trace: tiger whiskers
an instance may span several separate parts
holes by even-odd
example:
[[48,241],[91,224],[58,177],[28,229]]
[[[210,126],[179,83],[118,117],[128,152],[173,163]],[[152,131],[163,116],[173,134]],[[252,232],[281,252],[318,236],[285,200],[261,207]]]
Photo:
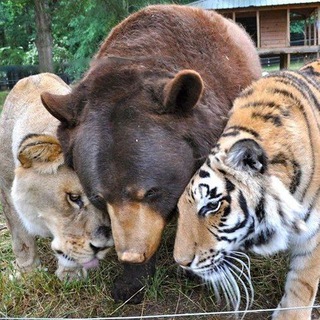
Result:
[[231,270],[227,268],[223,268],[221,271],[223,272],[223,277],[221,278],[221,282],[222,286],[221,287],[224,292],[227,301],[229,301],[228,303],[229,305],[231,301],[232,306],[234,310],[239,310],[241,299],[240,291],[235,279],[232,273],[230,272]]
[[240,275],[238,275],[241,279],[241,276],[243,276],[247,282],[250,288],[251,293],[252,297],[251,299],[253,302],[254,294],[254,290],[252,286],[250,270],[250,261],[249,257],[245,254],[244,253],[241,257],[243,256],[247,258],[248,260],[248,265],[243,261],[241,259],[234,257],[236,256],[231,255],[227,258],[230,258],[234,260],[241,265],[241,270],[239,267],[227,260],[226,261],[230,266],[231,268],[236,269],[236,271],[240,272]]
[[[229,267],[229,269],[237,278],[241,284],[246,294],[246,306],[245,310],[249,310],[247,309],[252,305],[254,298],[254,291],[251,280],[250,267],[250,258],[245,253],[241,252],[232,252],[227,258],[232,259],[238,263],[241,267],[241,269],[235,264],[230,261],[231,260],[226,259],[225,262]],[[243,261],[241,259],[237,258],[237,256],[242,258],[242,257],[246,258],[247,262],[247,264]],[[248,289],[249,286],[249,291]]]
[[243,261],[239,262],[244,264],[243,265],[247,267],[249,269],[248,272],[250,274],[251,265],[251,261],[249,257],[246,253],[239,251],[233,251],[232,253],[232,257],[233,257],[237,256],[241,258],[245,258],[247,263],[246,265]]
[[[242,271],[247,270],[247,268],[243,268],[241,269],[235,265],[231,264],[230,261],[226,261],[229,266],[229,270],[237,279],[241,284],[246,296],[246,305],[244,311],[248,310],[251,305],[252,305],[254,297],[254,290],[251,282],[250,273],[248,275]],[[243,275],[244,280],[241,278]],[[238,273],[236,272],[240,272],[240,276]],[[249,286],[249,291],[247,286],[247,285]]]
[[[232,307],[235,311],[239,311],[241,300],[241,292],[245,293],[246,303],[244,311],[248,310],[252,304],[254,297],[254,291],[251,280],[250,269],[250,258],[244,253],[235,251],[225,256],[222,263],[210,268],[206,266],[201,268],[192,269],[192,271],[201,275],[208,285],[212,287],[218,303],[222,302],[220,294],[222,293],[228,305]],[[244,313],[241,319],[243,319],[246,313]],[[246,261],[241,260],[244,257]]]

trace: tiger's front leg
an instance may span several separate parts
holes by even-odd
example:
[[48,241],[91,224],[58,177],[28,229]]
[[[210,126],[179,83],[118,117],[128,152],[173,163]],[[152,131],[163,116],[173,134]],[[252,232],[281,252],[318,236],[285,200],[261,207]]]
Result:
[[292,253],[290,265],[290,270],[287,276],[284,294],[281,301],[278,306],[278,309],[282,308],[311,307],[306,309],[294,310],[288,310],[284,311],[276,310],[273,315],[272,320],[311,320],[312,307],[314,302],[318,287],[320,272],[320,243],[319,245],[320,236],[319,235],[307,241],[305,246],[296,246]]

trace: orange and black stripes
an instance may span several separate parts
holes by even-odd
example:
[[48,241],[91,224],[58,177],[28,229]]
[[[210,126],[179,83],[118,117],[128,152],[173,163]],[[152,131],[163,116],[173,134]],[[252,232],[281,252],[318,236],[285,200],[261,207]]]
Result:
[[[288,71],[276,73],[265,78],[270,81],[264,91],[270,92],[269,100],[263,99],[257,99],[257,94],[254,89],[258,84],[249,90],[247,90],[245,95],[241,95],[239,99],[239,107],[242,109],[252,108],[251,116],[252,122],[257,119],[270,124],[276,127],[282,127],[286,121],[292,119],[293,108],[299,109],[304,120],[307,131],[302,134],[308,134],[308,140],[312,142],[315,136],[320,134],[319,122],[314,120],[318,115],[315,114],[319,108],[320,102],[314,91],[320,88],[320,81],[311,76],[303,72],[293,72]],[[283,161],[274,156],[270,159],[270,164],[278,164],[281,162],[286,167],[291,167],[292,176],[289,189],[291,193],[295,192],[300,184],[302,175],[300,165],[291,151],[290,156],[282,152],[282,158],[287,160]],[[315,164],[316,158],[313,143],[310,144],[311,154],[311,161],[310,165],[309,180],[306,182],[300,201],[305,197],[315,173]],[[317,126],[318,132],[315,132],[310,121]],[[244,128],[243,131],[247,131],[252,130],[252,128]],[[318,73],[311,74],[318,76]]]
[[[232,259],[242,251],[248,250],[260,255],[268,255],[284,250],[291,250],[291,260],[286,282],[284,295],[278,306],[287,308],[303,306],[309,307],[313,305],[319,282],[320,248],[320,159],[320,81],[320,60],[298,72],[288,71],[274,73],[257,81],[243,91],[235,101],[226,127],[216,145],[203,165],[191,180],[184,194],[179,201],[178,242],[174,251],[182,253],[181,244],[189,242],[188,257],[194,257],[187,268],[213,284],[227,281],[224,275],[233,270]],[[272,319],[311,320],[311,308],[305,310],[275,311]],[[229,284],[228,294],[234,295],[240,288],[232,288],[234,284],[233,280]],[[180,223],[184,227],[179,229]],[[187,201],[183,198],[187,195]]]
[[258,132],[252,129],[243,126],[237,125],[239,126],[233,126],[227,127],[227,128],[222,135],[222,137],[232,136],[236,136],[240,135],[241,132],[245,132],[250,134],[255,137],[255,138],[260,139],[260,136]]

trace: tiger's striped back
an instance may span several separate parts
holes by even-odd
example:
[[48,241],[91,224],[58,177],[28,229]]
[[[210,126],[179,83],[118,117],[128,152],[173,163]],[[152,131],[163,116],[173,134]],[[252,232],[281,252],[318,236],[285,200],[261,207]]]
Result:
[[[319,110],[320,102],[320,62],[316,61],[296,71],[281,71],[260,79],[244,90],[234,103],[226,128],[204,164],[193,177],[179,201],[179,219],[174,254],[177,262],[212,283],[217,292],[221,289],[234,307],[238,308],[240,304],[240,292],[236,284],[237,277],[245,277],[241,282],[247,297],[251,284],[248,269],[242,261],[243,269],[248,271],[244,276],[236,265],[246,249],[262,255],[272,254],[281,250],[290,249],[292,253],[291,263],[286,282],[285,293],[278,307],[312,306],[316,295],[320,271],[320,118]],[[310,319],[311,308],[297,311],[276,311],[272,319]]]
[[[267,155],[269,172],[278,176],[298,201],[305,201],[309,203],[317,191],[319,183],[319,172],[320,161],[317,161],[317,153],[320,148],[320,131],[319,127],[320,119],[319,109],[320,105],[320,75],[310,65],[299,72],[289,71],[278,72],[256,82],[241,94],[235,102],[230,119],[219,142],[223,145],[233,143],[232,135],[236,140],[245,137],[252,138],[261,144]],[[320,65],[318,61],[314,64],[320,69]],[[310,170],[304,169],[310,166]]]

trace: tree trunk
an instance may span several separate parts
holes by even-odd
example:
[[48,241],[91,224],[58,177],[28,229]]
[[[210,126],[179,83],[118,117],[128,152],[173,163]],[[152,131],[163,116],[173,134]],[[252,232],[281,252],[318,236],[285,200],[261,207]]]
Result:
[[39,72],[53,72],[53,61],[52,54],[53,42],[51,28],[51,18],[49,10],[48,0],[34,0],[35,7],[36,25],[36,44],[38,52],[39,58]]

